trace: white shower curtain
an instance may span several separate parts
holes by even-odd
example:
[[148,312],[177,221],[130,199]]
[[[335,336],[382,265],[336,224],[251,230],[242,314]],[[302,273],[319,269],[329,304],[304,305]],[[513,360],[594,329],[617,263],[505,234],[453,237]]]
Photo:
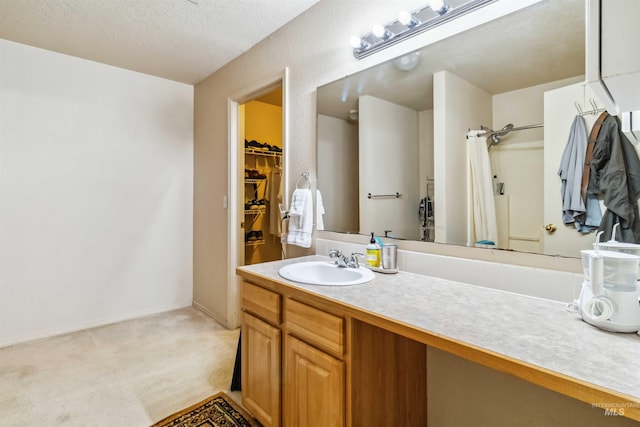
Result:
[[493,242],[498,248],[498,237],[491,169],[487,145],[486,137],[481,136],[487,132],[481,131],[470,131],[467,135],[467,149],[471,179],[471,190],[473,203],[472,208],[473,212],[475,235],[474,242],[484,241]]

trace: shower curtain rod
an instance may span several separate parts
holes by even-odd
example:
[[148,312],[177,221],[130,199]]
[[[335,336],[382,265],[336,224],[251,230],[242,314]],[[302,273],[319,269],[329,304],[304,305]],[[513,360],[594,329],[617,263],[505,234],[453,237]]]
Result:
[[[523,130],[532,129],[537,128],[544,127],[544,123],[540,123],[538,124],[528,125],[526,126],[514,127],[509,130],[509,132]],[[489,131],[489,137],[493,135],[498,135],[504,133],[504,130],[493,131],[492,129],[485,127],[481,124],[481,130],[484,130]]]

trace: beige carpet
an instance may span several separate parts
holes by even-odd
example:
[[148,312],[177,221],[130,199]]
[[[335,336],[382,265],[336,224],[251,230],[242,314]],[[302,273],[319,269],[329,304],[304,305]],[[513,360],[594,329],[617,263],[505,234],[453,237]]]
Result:
[[227,330],[209,317],[194,308],[186,308],[56,337],[39,340],[0,349],[0,423],[3,427],[16,426],[101,426],[146,427],[219,391],[226,391],[235,401],[240,399],[239,393],[229,393],[239,330]]

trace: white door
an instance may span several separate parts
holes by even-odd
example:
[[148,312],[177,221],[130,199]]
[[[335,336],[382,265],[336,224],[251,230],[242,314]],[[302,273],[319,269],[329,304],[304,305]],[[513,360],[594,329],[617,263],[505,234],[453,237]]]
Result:
[[[550,255],[559,255],[579,258],[581,249],[591,249],[595,239],[595,233],[585,234],[578,232],[573,224],[563,225],[562,220],[562,202],[560,193],[561,181],[558,172],[562,155],[568,140],[570,128],[575,117],[578,113],[575,103],[579,104],[583,111],[590,111],[594,109],[590,102],[591,98],[600,106],[602,106],[593,92],[582,83],[578,83],[544,93],[544,207],[543,241],[544,253]],[[599,114],[583,115],[586,124],[587,136]],[[556,231],[546,230],[548,224],[551,228],[556,226]]]

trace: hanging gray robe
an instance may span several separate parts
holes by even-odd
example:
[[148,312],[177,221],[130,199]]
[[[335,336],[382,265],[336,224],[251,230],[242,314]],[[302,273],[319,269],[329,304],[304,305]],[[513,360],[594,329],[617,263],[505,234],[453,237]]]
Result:
[[620,223],[616,239],[620,241],[630,243],[640,243],[640,217],[638,213],[638,199],[640,195],[640,160],[634,146],[621,131],[619,119],[614,116],[609,116],[603,122],[594,147],[590,168],[590,176],[587,194],[601,197],[607,209],[604,214],[599,230],[604,232],[603,240],[610,240],[613,224]]
[[583,171],[588,141],[585,121],[581,115],[577,115],[572,124],[567,143],[565,147],[558,172],[561,179],[561,189],[563,220],[564,224],[574,223],[577,230],[583,233],[588,233],[597,229],[601,222],[601,215],[599,203],[597,198],[587,196],[587,202],[586,207],[581,195],[581,188]]

